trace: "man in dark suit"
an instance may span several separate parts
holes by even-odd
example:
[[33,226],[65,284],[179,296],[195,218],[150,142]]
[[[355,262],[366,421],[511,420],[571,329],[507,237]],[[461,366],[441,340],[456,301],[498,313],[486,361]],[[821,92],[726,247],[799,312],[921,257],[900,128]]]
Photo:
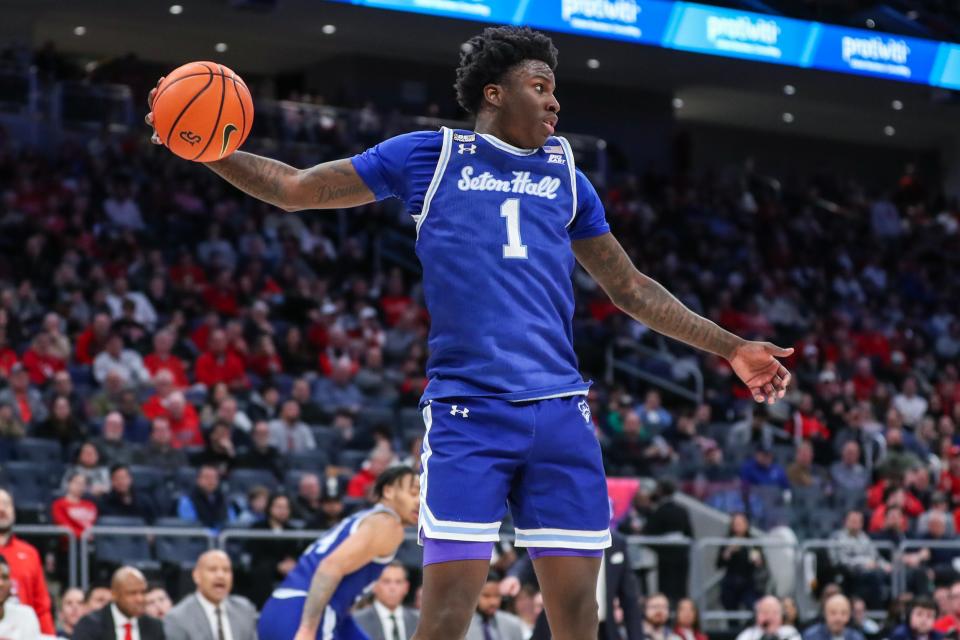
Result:
[[[611,547],[605,549],[602,565],[602,579],[598,588],[599,640],[620,640],[621,636],[616,625],[613,621],[614,601],[618,599],[623,612],[623,622],[627,640],[641,640],[643,636],[643,613],[639,605],[640,588],[637,578],[631,568],[627,551],[626,539],[619,533],[612,531]],[[533,582],[535,578],[529,556],[523,556],[510,570],[508,576],[501,584],[501,593],[505,595],[515,595],[520,591],[521,582]],[[531,640],[549,640],[551,636],[545,613],[542,613],[537,620]]]
[[[688,538],[694,538],[688,510],[673,500],[676,488],[673,482],[665,479],[658,483],[657,492],[659,499],[659,504],[645,525],[643,534],[652,536],[674,534],[681,534]],[[674,604],[688,595],[689,551],[688,546],[663,545],[655,548],[658,556],[658,574],[659,590]]]
[[133,640],[136,636],[141,640],[165,640],[163,625],[160,621],[145,614],[147,582],[142,573],[136,568],[125,566],[118,569],[113,575],[111,583],[113,602],[108,605],[81,618],[76,625],[72,636],[73,640]]
[[353,617],[358,626],[369,636],[370,640],[411,640],[419,618],[417,610],[401,606],[408,593],[410,585],[406,568],[400,562],[394,561],[384,569],[382,574],[373,587],[374,602],[371,606],[356,612]]

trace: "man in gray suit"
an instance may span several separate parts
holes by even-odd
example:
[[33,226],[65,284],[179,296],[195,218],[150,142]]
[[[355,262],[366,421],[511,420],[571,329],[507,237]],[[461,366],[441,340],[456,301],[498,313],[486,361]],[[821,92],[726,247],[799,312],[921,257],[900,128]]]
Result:
[[218,550],[211,550],[200,556],[193,571],[193,579],[197,588],[196,592],[187,596],[168,612],[163,621],[166,640],[257,640],[256,630],[257,614],[255,607],[244,597],[230,595],[233,584],[232,566],[226,553]]
[[406,568],[400,562],[394,561],[386,567],[372,589],[374,597],[373,605],[356,612],[353,617],[358,626],[369,636],[370,640],[411,640],[420,615],[413,609],[401,605],[409,591],[410,585]]
[[481,592],[476,610],[464,640],[523,640],[523,629],[521,621],[517,616],[500,610],[501,598],[499,587],[502,576],[496,572],[491,571]]

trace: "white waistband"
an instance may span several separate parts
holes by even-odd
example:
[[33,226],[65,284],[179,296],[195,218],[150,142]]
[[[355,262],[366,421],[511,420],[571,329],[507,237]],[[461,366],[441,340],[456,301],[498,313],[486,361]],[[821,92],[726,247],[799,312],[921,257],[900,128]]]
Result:
[[307,591],[285,588],[278,588],[272,593],[272,597],[279,599],[286,599],[302,597],[306,597],[309,593]]

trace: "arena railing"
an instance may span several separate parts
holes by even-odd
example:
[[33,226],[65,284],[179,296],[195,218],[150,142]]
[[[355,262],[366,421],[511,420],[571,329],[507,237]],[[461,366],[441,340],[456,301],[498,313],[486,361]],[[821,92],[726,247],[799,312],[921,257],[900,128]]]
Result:
[[[90,562],[91,542],[98,536],[117,536],[142,537],[147,538],[148,543],[162,537],[176,538],[206,538],[209,549],[217,548],[216,544],[217,538],[216,533],[208,529],[200,527],[155,527],[133,526],[99,526],[95,525],[84,532],[79,541],[80,586],[85,592],[90,584]],[[134,564],[144,558],[133,558]]]
[[[632,340],[617,339],[606,349],[606,366],[605,379],[608,384],[612,384],[617,373],[625,374],[652,384],[698,405],[703,402],[704,392],[704,382],[703,375],[696,361],[676,356],[664,347],[655,349]],[[659,363],[659,368],[670,371],[669,376],[656,373],[638,366],[631,361],[632,356],[648,363]]]
[[[688,578],[691,584],[697,584],[698,577],[694,577],[695,571],[689,560],[694,540],[681,535],[668,534],[659,536],[629,535],[625,537],[629,552],[633,551],[634,557],[630,558],[632,571],[639,568],[633,564],[632,560],[642,560],[641,554],[648,551],[655,560],[654,568],[658,582],[657,590],[659,590],[660,567],[659,560],[658,548],[671,547],[686,547],[688,554],[688,563],[690,567],[691,574]],[[643,589],[644,593],[649,590]]]
[[[850,545],[839,540],[829,539],[810,539],[800,543],[797,557],[795,598],[803,618],[817,613],[818,604],[812,597],[807,585],[804,580],[805,566],[804,566],[806,555],[817,550],[824,550],[829,552],[834,549],[840,549]],[[888,550],[891,554],[891,563],[893,568],[890,574],[890,585],[892,598],[901,593],[898,575],[901,564],[900,560],[901,554],[894,544],[888,541],[871,541],[871,545],[878,550]],[[866,613],[869,617],[883,619],[887,614],[887,610],[870,610]]]
[[[729,611],[723,608],[711,608],[709,598],[710,592],[722,579],[708,581],[704,578],[706,571],[707,550],[714,548],[718,549],[730,545],[758,547],[764,552],[765,562],[770,565],[766,549],[784,549],[798,551],[800,546],[794,541],[778,538],[765,537],[749,538],[727,537],[704,537],[696,540],[691,551],[690,563],[692,588],[687,591],[696,604],[703,624],[719,621],[740,621],[745,623],[753,618],[753,612],[749,610]],[[796,585],[796,579],[794,579],[794,589]]]
[[897,586],[895,593],[902,593],[906,591],[907,572],[907,568],[902,561],[903,554],[912,551],[917,551],[923,549],[956,549],[960,559],[960,540],[904,540],[897,548],[897,561],[894,565],[896,574]]
[[78,541],[73,531],[69,528],[57,525],[32,525],[16,524],[13,528],[13,533],[20,537],[34,538],[39,537],[50,537],[58,539],[67,538],[67,556],[69,585],[73,586],[77,584],[78,554]]

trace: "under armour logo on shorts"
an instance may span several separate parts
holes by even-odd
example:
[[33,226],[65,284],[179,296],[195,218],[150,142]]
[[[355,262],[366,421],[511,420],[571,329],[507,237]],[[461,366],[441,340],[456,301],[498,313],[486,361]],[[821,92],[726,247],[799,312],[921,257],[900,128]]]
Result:
[[459,415],[463,418],[468,418],[469,408],[465,407],[461,409],[458,409],[459,405],[452,405],[450,415],[455,415],[453,416]]

